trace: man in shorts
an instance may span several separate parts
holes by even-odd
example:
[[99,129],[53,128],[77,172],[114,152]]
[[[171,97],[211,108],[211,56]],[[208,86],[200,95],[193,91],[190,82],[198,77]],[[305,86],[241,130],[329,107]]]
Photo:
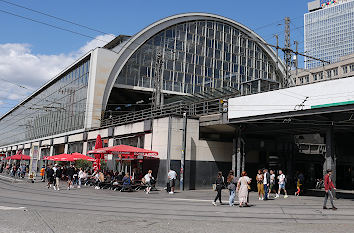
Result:
[[287,192],[285,186],[286,182],[285,178],[286,179],[285,175],[282,172],[282,170],[279,170],[279,176],[276,178],[280,181],[278,181],[279,186],[278,193],[277,193],[275,198],[279,198],[281,190],[283,189],[284,191],[284,198],[287,198],[288,197]]
[[170,194],[174,194],[175,186],[175,182],[177,177],[177,173],[174,170],[170,169],[168,173],[168,178],[171,190],[169,193]]
[[[273,192],[275,184],[275,177],[274,170],[270,170],[270,181],[269,192],[268,197],[270,197],[270,194]],[[276,194],[276,191],[275,192]]]

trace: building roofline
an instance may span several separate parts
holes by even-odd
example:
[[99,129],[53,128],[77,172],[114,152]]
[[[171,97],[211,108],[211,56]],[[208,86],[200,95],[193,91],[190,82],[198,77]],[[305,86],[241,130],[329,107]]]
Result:
[[93,50],[91,50],[79,58],[74,62],[68,66],[58,74],[51,79],[45,83],[38,89],[36,90],[27,97],[24,99],[10,110],[1,116],[0,119],[1,120],[3,119],[17,109],[32,99],[39,94],[45,89],[60,78],[60,77],[77,64],[81,61],[91,56],[91,54]]

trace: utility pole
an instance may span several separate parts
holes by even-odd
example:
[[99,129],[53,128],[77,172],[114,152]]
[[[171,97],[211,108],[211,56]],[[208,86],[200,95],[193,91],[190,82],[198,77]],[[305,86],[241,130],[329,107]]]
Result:
[[276,40],[276,60],[277,58],[276,62],[276,66],[278,69],[279,57],[278,53],[279,47],[279,38],[278,34],[273,35],[275,36]]
[[298,43],[299,45],[298,41],[294,41],[295,46],[296,50],[296,54],[294,55],[296,56],[295,59],[296,59],[295,62],[296,72],[296,76],[298,73],[298,53],[297,55],[298,51]]
[[154,68],[153,87],[153,93],[152,104],[154,111],[162,106],[162,68],[164,63],[163,61],[162,52],[158,50],[156,53],[156,58]]
[[290,31],[290,19],[291,18],[287,17],[285,19],[285,34],[284,41],[285,45],[284,46],[284,58],[286,66],[286,77],[283,81],[283,88],[289,86],[291,82],[290,81],[291,63],[291,57],[292,55],[291,50]]

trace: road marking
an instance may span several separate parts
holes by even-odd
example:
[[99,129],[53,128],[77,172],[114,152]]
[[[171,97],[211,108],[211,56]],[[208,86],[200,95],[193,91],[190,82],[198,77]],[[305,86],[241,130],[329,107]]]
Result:
[[26,208],[24,207],[14,207],[0,206],[0,210],[22,210]]

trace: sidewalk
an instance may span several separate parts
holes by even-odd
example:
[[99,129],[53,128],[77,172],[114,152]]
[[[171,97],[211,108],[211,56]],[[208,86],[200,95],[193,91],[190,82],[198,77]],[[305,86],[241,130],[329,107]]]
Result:
[[[9,175],[5,173],[0,173],[0,180],[7,181],[5,182],[18,183],[28,182],[30,183],[33,181],[28,178],[28,174],[26,174],[26,176],[24,178],[12,177]],[[36,176],[34,183],[35,181],[35,183],[40,182],[41,182],[41,178],[40,176]]]

